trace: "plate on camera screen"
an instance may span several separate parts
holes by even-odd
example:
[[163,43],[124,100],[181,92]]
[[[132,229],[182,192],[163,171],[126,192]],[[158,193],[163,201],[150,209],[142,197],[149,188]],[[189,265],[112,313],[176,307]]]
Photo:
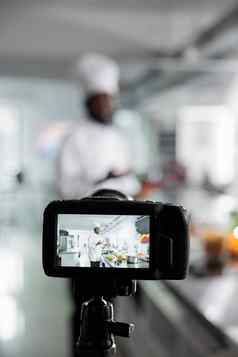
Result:
[[59,214],[57,221],[57,248],[56,246],[57,265],[62,267],[121,268],[126,268],[149,269],[150,233],[150,216],[132,215],[100,215],[78,214]]

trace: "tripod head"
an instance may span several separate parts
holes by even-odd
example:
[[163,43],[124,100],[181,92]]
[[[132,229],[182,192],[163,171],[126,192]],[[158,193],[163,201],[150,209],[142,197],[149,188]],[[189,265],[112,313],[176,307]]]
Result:
[[[80,334],[76,346],[76,357],[103,357],[115,355],[116,349],[115,336],[130,337],[134,329],[134,325],[129,323],[117,322],[114,319],[114,312],[112,300],[118,295],[128,296],[135,293],[136,287],[135,281],[130,281],[126,282],[107,282],[107,286],[101,286],[98,290],[96,285],[87,292],[93,295],[81,305],[80,330]],[[76,281],[75,284],[76,291],[79,286]],[[102,296],[102,290],[104,290],[104,294]]]

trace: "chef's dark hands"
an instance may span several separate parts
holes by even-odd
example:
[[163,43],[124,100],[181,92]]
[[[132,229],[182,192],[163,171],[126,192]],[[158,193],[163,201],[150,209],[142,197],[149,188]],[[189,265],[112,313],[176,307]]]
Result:
[[99,184],[104,182],[110,179],[114,179],[124,177],[132,173],[131,172],[130,170],[125,171],[121,171],[111,170],[113,171],[109,171],[109,172],[104,178],[97,181],[96,184]]
[[109,172],[106,179],[117,178],[126,176],[132,172],[130,170],[124,171],[115,171],[113,170]]

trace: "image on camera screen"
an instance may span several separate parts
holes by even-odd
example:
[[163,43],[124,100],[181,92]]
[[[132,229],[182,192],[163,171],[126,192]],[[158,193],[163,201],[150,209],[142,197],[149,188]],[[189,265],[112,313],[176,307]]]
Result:
[[59,214],[57,220],[57,237],[56,266],[68,267],[123,268],[130,268],[149,269],[150,249],[150,216],[132,215],[100,215],[78,214]]

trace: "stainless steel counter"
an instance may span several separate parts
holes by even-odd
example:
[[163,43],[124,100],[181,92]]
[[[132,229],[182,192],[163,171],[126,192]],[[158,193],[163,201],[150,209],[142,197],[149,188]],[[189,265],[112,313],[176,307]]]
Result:
[[129,298],[119,299],[118,309],[119,313],[118,319],[122,320],[135,322],[136,328],[133,337],[128,341],[120,341],[121,348],[126,356],[135,357],[133,356],[142,357],[146,355],[153,357],[163,356],[164,357],[221,357],[233,357],[238,355],[238,348],[235,340],[228,335],[222,328],[217,326],[203,314],[203,311],[197,307],[196,302],[197,291],[194,288],[194,302],[189,297],[193,286],[191,285],[184,289],[179,286],[180,282],[156,282],[146,281],[141,283],[138,292],[134,298]]
[[234,341],[238,343],[238,310],[237,306],[238,286],[238,272],[228,272],[219,277],[210,277],[199,279],[189,278],[184,281],[168,282],[168,285],[176,295],[182,298],[189,303],[196,309],[211,323],[233,339]]

